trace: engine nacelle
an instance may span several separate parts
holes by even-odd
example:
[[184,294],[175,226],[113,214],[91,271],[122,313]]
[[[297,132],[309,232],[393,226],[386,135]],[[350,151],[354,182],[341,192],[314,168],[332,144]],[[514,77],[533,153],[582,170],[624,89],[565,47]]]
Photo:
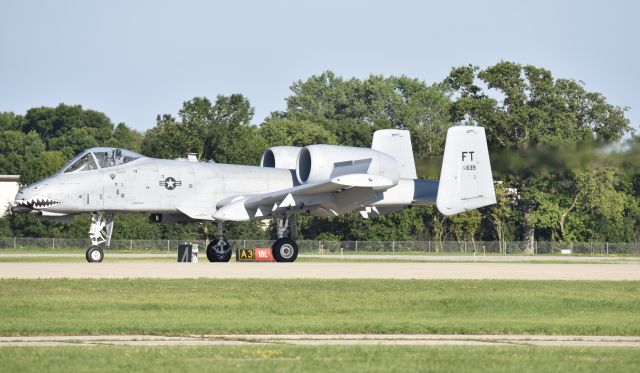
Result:
[[260,165],[261,167],[265,167],[289,169],[295,169],[299,152],[303,148],[290,146],[277,146],[268,149],[263,153]]
[[296,167],[296,174],[298,181],[302,184],[309,182],[319,181],[342,175],[358,173],[365,173],[383,176],[391,180],[394,184],[398,182],[400,169],[396,159],[384,153],[372,149],[330,145],[310,145],[301,149],[298,156]]

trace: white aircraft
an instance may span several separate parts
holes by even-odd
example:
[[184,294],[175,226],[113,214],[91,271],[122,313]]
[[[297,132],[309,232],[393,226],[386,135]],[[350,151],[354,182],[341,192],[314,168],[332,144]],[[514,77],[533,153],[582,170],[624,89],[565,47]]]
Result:
[[89,233],[92,245],[86,252],[87,262],[101,262],[104,256],[101,245],[109,246],[113,225],[113,213],[148,213],[154,222],[199,221],[216,221],[218,225],[217,237],[206,247],[207,258],[214,263],[230,261],[232,251],[224,233],[224,222],[277,218],[277,240],[272,247],[273,258],[281,262],[293,262],[298,255],[296,224],[296,213],[308,213],[322,217],[334,216],[358,209],[363,218],[400,210],[410,206],[436,203],[440,213],[451,215],[492,204],[496,201],[484,127],[458,126],[448,129],[440,181],[421,180],[417,178],[409,131],[388,129],[374,132],[371,149],[320,144],[303,147],[279,146],[264,151],[260,167],[199,162],[192,156],[187,159],[167,160],[150,158],[124,149],[108,148],[92,148],[81,153],[53,176],[21,189],[16,196],[15,212],[35,212],[46,218],[67,221],[75,214],[93,214]]

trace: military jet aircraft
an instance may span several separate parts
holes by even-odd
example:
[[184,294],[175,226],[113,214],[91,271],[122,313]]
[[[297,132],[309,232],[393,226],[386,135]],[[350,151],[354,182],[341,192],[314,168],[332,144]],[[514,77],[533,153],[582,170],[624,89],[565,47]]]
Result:
[[421,180],[417,178],[410,136],[407,130],[387,129],[374,132],[371,149],[321,144],[302,147],[282,146],[272,147],[264,152],[260,166],[233,165],[198,161],[193,155],[185,159],[168,160],[150,158],[128,150],[104,147],[88,149],[77,156],[54,175],[20,190],[15,197],[15,212],[35,212],[46,218],[64,220],[75,214],[92,214],[89,236],[92,244],[85,254],[88,262],[102,262],[104,255],[102,246],[109,246],[112,234],[114,213],[148,213],[154,222],[199,221],[216,221],[218,225],[217,237],[205,249],[210,262],[225,262],[230,260],[232,251],[224,233],[224,222],[231,221],[277,219],[277,239],[272,247],[273,257],[280,262],[293,262],[298,256],[296,214],[307,213],[322,217],[330,217],[356,210],[365,218],[399,210],[410,206],[436,203],[440,213],[450,215],[492,204],[496,202],[484,128],[473,126],[458,126],[448,129],[440,181]]

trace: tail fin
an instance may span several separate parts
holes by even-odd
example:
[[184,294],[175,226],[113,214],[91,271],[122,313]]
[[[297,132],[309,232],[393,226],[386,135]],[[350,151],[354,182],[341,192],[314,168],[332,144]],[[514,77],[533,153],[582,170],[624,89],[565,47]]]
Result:
[[445,215],[451,215],[497,203],[496,199],[484,127],[466,126],[456,126],[449,129],[447,134],[437,198],[437,206],[440,212]]
[[371,148],[389,155],[396,159],[400,168],[400,178],[417,179],[416,169],[413,154],[410,136],[410,132],[406,130],[386,129],[382,129],[374,132]]

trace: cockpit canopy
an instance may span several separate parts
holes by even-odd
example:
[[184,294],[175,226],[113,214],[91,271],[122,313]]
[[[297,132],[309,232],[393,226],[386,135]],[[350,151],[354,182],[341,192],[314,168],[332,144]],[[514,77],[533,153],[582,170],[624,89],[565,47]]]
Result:
[[73,173],[112,167],[122,165],[143,157],[143,155],[125,149],[105,147],[98,147],[89,149],[81,153],[63,167],[58,173]]

